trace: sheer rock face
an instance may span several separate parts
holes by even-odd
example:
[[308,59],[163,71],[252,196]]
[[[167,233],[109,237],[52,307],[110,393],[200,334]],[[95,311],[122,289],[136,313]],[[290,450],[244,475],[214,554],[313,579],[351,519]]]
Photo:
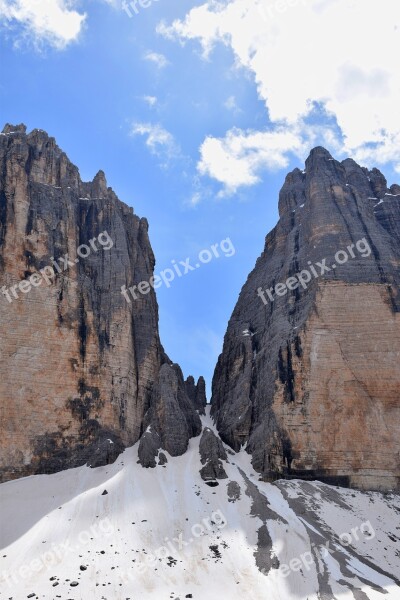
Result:
[[[315,478],[362,488],[399,488],[400,481],[400,186],[394,185],[389,189],[383,175],[376,169],[368,171],[349,159],[339,163],[323,147],[311,151],[304,173],[297,168],[287,176],[279,198],[280,221],[266,239],[265,248],[243,288],[229,323],[223,346],[213,378],[212,412],[223,440],[236,450],[246,443],[256,469],[266,478],[286,477]],[[275,291],[276,285],[312,266],[316,268],[305,287],[291,282],[292,289],[279,288],[280,296]],[[335,255],[340,249],[346,251],[349,259],[345,263],[343,254]],[[316,265],[324,260],[330,271]],[[265,290],[271,290],[272,302]]]
[[[91,183],[81,182],[78,170],[45,132],[36,129],[27,136],[25,126],[7,125],[0,136],[0,287],[5,286],[0,296],[0,400],[1,404],[0,479],[4,480],[40,472],[52,472],[88,462],[94,466],[112,461],[127,446],[136,442],[144,431],[144,418],[149,410],[155,384],[159,385],[159,375],[162,365],[170,362],[164,352],[159,339],[157,301],[152,288],[128,302],[121,293],[121,285],[132,286],[151,279],[155,262],[148,236],[148,222],[133,214],[133,210],[121,202],[107,185],[104,174],[101,170]],[[18,288],[14,297],[11,287],[41,270],[52,266],[53,259],[59,266],[54,275],[24,293]],[[192,435],[196,427],[184,429],[177,453],[185,446],[185,436]],[[83,244],[89,248],[88,257],[78,256],[77,249]],[[160,431],[164,438],[168,438],[167,432]],[[63,260],[68,253],[68,266]],[[88,253],[82,246],[81,254]]]

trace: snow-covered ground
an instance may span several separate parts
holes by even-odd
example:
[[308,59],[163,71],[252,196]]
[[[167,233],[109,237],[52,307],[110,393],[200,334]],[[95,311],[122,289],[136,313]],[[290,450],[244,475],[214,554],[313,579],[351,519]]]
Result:
[[[229,464],[224,465],[229,478],[210,488],[200,477],[199,438],[191,440],[188,452],[179,458],[168,457],[168,465],[145,470],[137,463],[137,445],[125,451],[113,465],[94,469],[83,467],[52,475],[38,475],[0,485],[1,550],[0,579],[0,598],[18,600],[26,598],[85,600],[162,600],[192,598],[196,600],[242,600],[381,599],[400,600],[400,496],[360,492],[310,482],[284,481],[272,484],[259,481],[246,453],[229,454]],[[213,428],[207,416],[202,423]]]

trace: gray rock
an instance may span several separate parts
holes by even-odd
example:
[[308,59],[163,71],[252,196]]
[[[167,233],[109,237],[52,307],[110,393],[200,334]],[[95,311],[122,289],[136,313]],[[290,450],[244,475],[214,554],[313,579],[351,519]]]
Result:
[[222,461],[227,461],[227,454],[221,441],[210,428],[205,428],[202,434],[199,447],[201,463],[204,465],[200,471],[200,475],[205,482],[220,479],[226,479],[227,477]]
[[163,466],[167,464],[168,462],[166,455],[165,456],[164,452],[159,452],[159,460],[158,464],[161,466]]
[[138,458],[141,465],[146,468],[152,468],[156,467],[156,458],[158,454],[161,447],[161,441],[159,436],[156,432],[148,430],[144,433],[140,439],[138,450]]
[[197,385],[196,385],[193,377],[189,376],[185,382],[186,392],[188,396],[194,405],[196,409],[201,415],[205,415],[205,408],[207,404],[205,380],[201,375],[198,380]]
[[177,456],[182,454],[186,451],[190,438],[199,435],[201,431],[201,422],[198,414],[192,402],[186,392],[186,388],[180,367],[175,364],[164,363],[161,367],[157,381],[153,387],[150,402],[150,407],[144,419],[144,427],[149,428],[159,436],[162,449],[166,450],[171,456]]
[[241,493],[241,489],[239,484],[235,481],[230,481],[227,487],[228,501],[233,503],[240,499]]

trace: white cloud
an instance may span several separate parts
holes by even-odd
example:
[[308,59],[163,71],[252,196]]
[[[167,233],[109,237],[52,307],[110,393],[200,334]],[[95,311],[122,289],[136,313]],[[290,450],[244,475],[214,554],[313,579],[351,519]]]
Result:
[[[325,124],[335,119],[342,135],[341,150],[367,163],[393,162],[396,169],[400,167],[400,74],[399,64],[400,48],[400,4],[398,0],[385,0],[379,7],[375,0],[280,0],[268,4],[263,0],[233,0],[224,3],[211,1],[192,9],[183,20],[175,20],[170,27],[162,24],[158,29],[164,36],[182,41],[196,40],[201,44],[204,55],[209,57],[215,44],[222,43],[232,49],[236,64],[247,69],[254,77],[260,99],[264,101],[269,117],[269,133],[245,135],[229,131],[224,139],[207,138],[202,145],[200,167],[202,171],[233,187],[258,181],[257,166],[265,157],[268,165],[274,166],[275,156],[267,151],[265,144],[271,144],[268,134],[273,134],[272,141],[281,139],[285,130],[299,136],[298,143],[309,138],[308,128],[305,124],[317,104],[325,110]],[[278,152],[277,161],[282,163],[286,150]],[[238,173],[228,176],[237,167]]]
[[175,158],[179,158],[181,155],[180,148],[172,134],[159,124],[137,122],[132,125],[131,134],[133,136],[143,136],[147,147],[152,154],[164,160],[162,166],[166,167],[169,161]]
[[73,9],[74,2],[70,0],[0,0],[0,21],[3,26],[12,28],[16,26],[22,26],[22,36],[31,40],[38,46],[44,43],[49,44],[59,50],[63,49],[70,43],[77,39],[82,29],[86,15]]
[[242,111],[238,106],[234,95],[230,95],[227,99],[224,104],[224,106],[226,109],[231,111],[236,114],[241,113]]
[[194,207],[195,207],[201,202],[202,198],[202,196],[200,192],[194,192],[191,196],[188,202],[189,206]]
[[300,135],[283,128],[272,132],[243,131],[235,128],[227,132],[224,138],[207,137],[201,146],[200,151],[201,158],[198,167],[200,174],[214,178],[224,186],[224,190],[221,195],[228,195],[236,192],[239,187],[254,185],[260,181],[260,173],[264,168],[275,169],[288,167],[288,152],[299,154],[305,149]]
[[143,100],[148,106],[153,107],[157,104],[157,97],[149,95],[146,95],[142,97]]
[[143,58],[148,61],[152,62],[153,63],[160,69],[165,68],[169,63],[169,62],[166,57],[162,54],[154,52],[149,51],[147,52],[146,52]]

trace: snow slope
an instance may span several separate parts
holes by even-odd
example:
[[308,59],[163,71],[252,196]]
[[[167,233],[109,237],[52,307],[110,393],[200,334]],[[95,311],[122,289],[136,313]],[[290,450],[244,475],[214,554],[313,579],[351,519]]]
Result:
[[[82,467],[51,475],[38,475],[3,484],[0,489],[1,533],[0,598],[18,600],[26,598],[85,600],[161,600],[191,598],[198,600],[248,600],[375,599],[400,600],[400,499],[398,495],[366,493],[329,486],[317,482],[283,481],[272,484],[259,481],[246,453],[229,454],[229,464],[224,465],[229,478],[210,488],[200,477],[199,437],[191,440],[188,452],[179,458],[168,457],[168,465],[144,470],[137,462],[137,445],[125,451],[113,465],[93,469]],[[208,416],[203,419],[204,426],[214,428]]]

